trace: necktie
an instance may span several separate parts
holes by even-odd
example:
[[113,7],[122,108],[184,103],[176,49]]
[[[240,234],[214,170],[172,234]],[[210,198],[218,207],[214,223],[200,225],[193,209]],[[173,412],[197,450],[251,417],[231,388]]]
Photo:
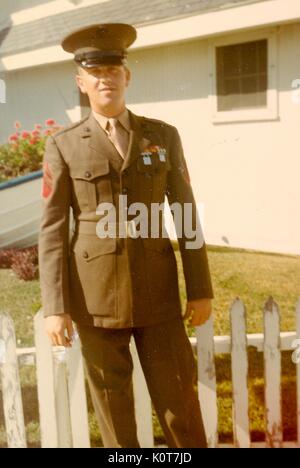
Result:
[[121,125],[118,119],[109,119],[107,123],[107,128],[108,136],[111,141],[112,142],[123,159],[125,159],[128,149],[129,141],[129,137],[128,133],[125,128]]

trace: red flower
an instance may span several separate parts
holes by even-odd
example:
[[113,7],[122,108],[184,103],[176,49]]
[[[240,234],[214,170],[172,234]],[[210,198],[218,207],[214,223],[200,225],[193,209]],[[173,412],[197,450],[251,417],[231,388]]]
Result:
[[45,130],[44,133],[44,135],[47,136],[51,135],[52,131],[51,133],[51,130],[47,129],[49,130]]
[[21,125],[19,121],[16,121],[14,125],[16,129],[20,129],[21,127]]
[[37,131],[42,129],[42,126],[39,124],[35,124],[35,130],[37,130]]
[[55,120],[51,119],[48,119],[46,122],[46,126],[49,126],[50,127],[55,125],[56,124]]
[[37,140],[36,142],[36,139],[32,139],[29,141],[30,145],[32,145],[36,144]]
[[14,134],[9,137],[9,141],[13,142],[17,142],[18,140],[18,135],[16,134]]
[[33,137],[39,137],[40,135],[40,131],[38,130],[33,131],[31,134]]
[[30,138],[30,133],[26,131],[22,132],[22,137],[23,139],[27,139]]

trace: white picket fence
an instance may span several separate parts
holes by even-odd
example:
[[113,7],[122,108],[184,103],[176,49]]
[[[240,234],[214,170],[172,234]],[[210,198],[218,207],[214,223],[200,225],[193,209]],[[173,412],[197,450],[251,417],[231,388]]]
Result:
[[[0,314],[0,367],[7,443],[9,448],[23,448],[27,447],[19,373],[19,365],[36,365],[37,375],[41,441],[42,448],[86,448],[90,447],[87,406],[82,358],[79,339],[71,349],[52,348],[48,339],[45,335],[41,310],[35,317],[35,348],[25,349],[17,349],[13,322],[8,314]],[[231,354],[232,371],[234,447],[251,448],[248,409],[248,367],[247,346],[255,346],[259,352],[264,352],[265,384],[266,446],[276,448],[283,447],[281,392],[281,351],[293,351],[300,339],[300,299],[296,306],[297,332],[280,333],[280,315],[278,305],[270,298],[264,309],[265,334],[246,335],[246,314],[244,305],[240,299],[236,299],[230,309],[231,325],[231,336],[214,336],[212,319],[201,327],[197,327],[195,337],[189,338],[198,356],[198,383],[199,401],[203,415],[209,448],[218,448],[218,418],[216,384],[215,354]],[[142,448],[154,447],[151,402],[133,339],[130,346],[134,362],[134,382],[135,406],[139,440]],[[300,447],[300,363],[297,367],[297,408],[298,440],[292,445]]]

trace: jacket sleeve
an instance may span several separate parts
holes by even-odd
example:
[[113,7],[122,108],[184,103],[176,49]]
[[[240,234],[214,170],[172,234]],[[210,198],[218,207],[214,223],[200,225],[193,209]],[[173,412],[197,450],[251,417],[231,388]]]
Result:
[[[181,206],[182,212],[191,213],[187,218],[191,228],[196,231],[195,240],[198,239],[198,245],[196,249],[196,243],[191,249],[189,243],[194,240],[187,236],[184,224],[184,216],[181,216],[181,221],[176,222],[173,210],[172,212],[175,224],[182,260],[188,300],[194,300],[204,298],[212,298],[214,297],[208,261],[206,246],[199,218],[184,154],[180,137],[176,128],[172,128],[173,132],[171,143],[171,167],[168,178],[168,188],[167,193],[169,204],[177,203]],[[185,204],[189,204],[190,212],[186,210]]]
[[47,140],[43,164],[42,209],[42,214],[39,235],[39,257],[40,279],[43,311],[45,317],[70,313],[69,306],[69,290],[68,267],[69,245],[70,193],[70,181],[68,168],[61,154],[53,137],[49,137]]

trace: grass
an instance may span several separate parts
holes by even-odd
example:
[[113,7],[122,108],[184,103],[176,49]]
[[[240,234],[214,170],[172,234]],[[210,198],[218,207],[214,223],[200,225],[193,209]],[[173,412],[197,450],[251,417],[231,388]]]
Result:
[[[279,305],[281,313],[281,331],[295,331],[295,307],[300,295],[300,257],[294,256],[271,254],[237,249],[209,247],[208,251],[215,296],[214,302],[215,334],[219,335],[230,334],[229,309],[234,299],[238,296],[243,300],[247,310],[247,333],[258,333],[263,331],[263,306],[271,295]],[[10,270],[0,270],[0,282],[1,286],[0,297],[1,311],[8,311],[14,319],[19,347],[33,346],[33,316],[40,307],[40,296],[39,283],[35,281],[26,283],[17,279]],[[265,418],[264,411],[264,387],[262,355],[249,347],[249,394],[251,435],[253,441],[264,441]],[[232,396],[230,356],[222,355],[216,358],[216,364],[218,385],[219,425],[220,441],[225,442],[232,442]],[[282,358],[282,389],[284,436],[286,440],[296,440],[296,366],[291,362],[291,352],[284,352]],[[35,371],[32,367],[22,367],[21,372],[22,390],[28,445],[32,447],[38,447],[40,438],[38,419],[38,406]],[[99,446],[101,440],[88,392],[89,417],[92,446]],[[4,419],[0,392],[0,447],[5,447]],[[183,308],[186,300],[181,262],[177,251],[181,295]],[[154,429],[157,442],[163,442],[163,434],[154,413]],[[194,329],[187,327],[189,335],[193,334]]]
[[1,312],[8,312],[14,320],[18,345],[18,347],[29,347],[34,346],[33,323],[33,317],[41,306],[39,281],[33,281],[27,282],[17,279],[14,273],[10,270],[0,270],[0,282],[1,286],[0,295],[0,308]]

